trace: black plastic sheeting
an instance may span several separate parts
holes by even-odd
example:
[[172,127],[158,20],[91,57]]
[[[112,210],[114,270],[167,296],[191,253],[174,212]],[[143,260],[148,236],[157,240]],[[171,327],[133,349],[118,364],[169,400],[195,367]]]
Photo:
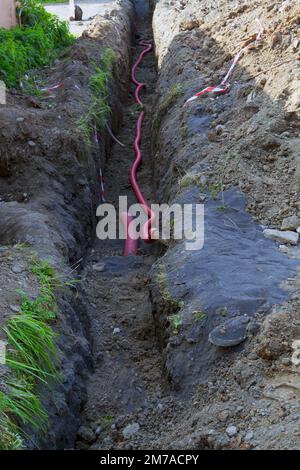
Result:
[[[198,297],[201,301],[203,309],[213,312],[218,308],[226,306],[228,310],[236,314],[246,314],[251,315],[263,306],[267,307],[273,304],[281,302],[287,298],[287,292],[280,288],[280,282],[293,275],[300,261],[290,259],[278,250],[278,244],[265,238],[261,228],[245,210],[245,197],[236,187],[224,192],[225,211],[219,198],[215,200],[210,199],[204,204],[205,210],[205,216],[204,247],[198,251],[186,251],[182,243],[170,250],[166,258],[167,263],[171,265],[170,281],[180,279],[190,295]],[[194,188],[184,195],[184,203],[196,203],[198,198],[198,189]]]
[[[208,194],[208,199],[205,203],[205,236],[203,249],[196,251],[186,251],[183,241],[170,248],[162,259],[168,277],[170,291],[173,297],[184,302],[186,306],[179,312],[183,318],[185,338],[190,340],[184,341],[170,352],[167,365],[173,377],[178,376],[180,384],[184,383],[184,377],[188,381],[194,381],[196,372],[198,379],[220,351],[208,341],[208,337],[213,328],[239,316],[247,315],[251,318],[257,313],[268,313],[274,304],[279,304],[288,298],[289,293],[280,286],[283,281],[295,274],[300,260],[292,260],[278,250],[278,244],[265,238],[261,228],[245,210],[245,197],[236,187],[223,193],[226,210],[221,210],[221,197],[214,201]],[[176,199],[176,203],[200,203],[200,190],[192,186]],[[192,310],[206,313],[203,321],[194,321],[192,314]],[[193,374],[187,371],[189,359],[193,362]]]

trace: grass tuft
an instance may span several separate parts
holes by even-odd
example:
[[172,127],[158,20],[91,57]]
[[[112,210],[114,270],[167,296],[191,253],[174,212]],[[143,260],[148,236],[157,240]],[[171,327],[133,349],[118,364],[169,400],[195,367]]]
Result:
[[6,357],[6,365],[9,372],[5,382],[0,383],[0,450],[5,449],[10,450],[24,448],[22,433],[20,426],[29,425],[39,430],[46,431],[47,425],[47,413],[44,411],[37,393],[37,383],[42,383],[49,386],[60,379],[58,371],[59,365],[58,350],[56,344],[57,336],[48,322],[55,318],[58,312],[55,290],[74,285],[72,280],[64,281],[48,260],[40,260],[36,255],[31,254],[29,270],[39,279],[40,288],[39,295],[34,299],[30,299],[26,293],[20,291],[21,299],[20,312],[10,318],[3,329],[8,345]]
[[111,110],[108,100],[108,88],[109,80],[112,76],[112,69],[115,56],[113,51],[109,48],[106,48],[102,56],[100,67],[96,65],[95,66],[94,74],[90,77],[89,86],[92,95],[92,99],[89,107],[85,115],[81,116],[77,123],[77,127],[87,142],[90,142],[94,127],[100,130],[104,129],[108,115],[110,114]]
[[43,306],[39,300],[31,303],[27,298],[25,301],[26,305],[25,310],[22,302],[21,309],[21,313],[14,316],[10,319],[4,329],[7,338],[10,346],[7,356],[6,363],[11,369],[20,374],[26,374],[46,383],[50,376],[55,377],[58,363],[57,352],[55,341],[56,335],[50,326],[45,323],[45,318],[40,318],[39,313]]
[[163,263],[159,263],[158,267],[158,271],[156,274],[156,283],[159,289],[162,298],[169,307],[170,311],[175,312],[179,310],[184,307],[184,301],[173,298],[171,293],[169,287],[168,277],[164,266]]
[[182,319],[179,314],[173,314],[175,315],[171,315],[170,318],[173,329],[172,330],[174,335],[178,335],[180,328],[182,324]]
[[0,451],[7,450],[21,450],[23,447],[23,440],[20,434],[17,426],[3,410],[0,402]]
[[31,424],[34,428],[46,430],[47,416],[46,412],[42,408],[39,398],[32,392],[33,385],[30,386],[27,381],[18,380],[20,381],[8,382],[6,383],[10,391],[6,394],[0,391],[0,408],[7,411],[9,414],[13,414],[22,424]]

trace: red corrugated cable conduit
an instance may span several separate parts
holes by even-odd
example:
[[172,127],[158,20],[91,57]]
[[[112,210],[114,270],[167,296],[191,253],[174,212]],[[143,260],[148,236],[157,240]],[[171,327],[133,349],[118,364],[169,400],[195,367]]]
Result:
[[[143,120],[146,113],[142,110],[138,118],[136,126],[136,136],[135,138],[134,147],[136,158],[131,169],[130,178],[132,187],[138,201],[147,215],[148,219],[142,228],[141,233],[142,240],[147,243],[152,243],[154,240],[155,229],[153,228],[155,215],[151,208],[144,197],[137,181],[137,172],[142,160],[142,156],[140,146]],[[124,256],[137,255],[138,241],[134,228],[134,224],[130,225],[134,218],[130,214],[123,212],[120,216],[126,232],[126,237],[124,251]],[[142,107],[142,102],[140,98],[140,92],[145,85],[145,83],[140,83],[136,78],[136,70],[146,54],[152,50],[152,44],[142,40],[138,44],[145,47],[140,54],[131,71],[131,81],[137,86],[134,94],[136,102]]]

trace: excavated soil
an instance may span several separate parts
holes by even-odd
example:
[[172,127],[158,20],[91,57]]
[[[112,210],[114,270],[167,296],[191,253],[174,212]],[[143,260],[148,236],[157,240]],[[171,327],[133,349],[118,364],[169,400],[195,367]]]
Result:
[[[124,0],[115,2],[107,14],[96,17],[73,47],[50,69],[44,69],[40,79],[44,87],[63,81],[63,87],[40,100],[10,92],[8,106],[0,109],[1,244],[1,259],[0,278],[8,285],[0,311],[1,325],[18,307],[14,286],[24,288],[34,296],[38,286],[26,268],[26,255],[12,244],[26,241],[43,257],[50,257],[62,273],[77,268],[80,281],[77,291],[60,297],[61,314],[55,326],[60,338],[65,383],[59,387],[54,399],[44,393],[51,426],[48,437],[34,436],[37,448],[118,449],[300,449],[299,417],[300,382],[299,367],[291,362],[293,340],[300,339],[299,246],[279,245],[263,236],[263,227],[280,228],[287,216],[299,217],[299,86],[299,7],[295,1],[275,2],[270,0],[244,1],[179,0],[135,1],[135,18],[131,2]],[[148,85],[141,95],[146,113],[142,142],[143,163],[137,177],[148,202],[205,204],[205,242],[202,250],[186,251],[182,240],[140,246],[138,256],[124,258],[122,241],[95,239],[96,209],[99,202],[99,168],[104,174],[107,201],[118,207],[118,196],[127,195],[130,204],[136,201],[128,179],[134,156],[133,144],[138,110],[134,102],[133,85],[129,88],[130,67],[140,51],[139,38],[154,41],[154,51],[146,55],[138,71],[138,79]],[[118,53],[110,85],[111,127],[124,147],[112,141],[107,132],[99,132],[100,144],[87,146],[75,124],[91,99],[88,84],[93,66],[107,46]],[[247,38],[257,30],[257,16],[265,29],[261,42],[242,57],[231,78],[229,94],[216,97],[206,96],[185,106],[185,100],[205,86],[218,84],[228,69],[232,58]],[[243,343],[226,349],[212,344],[208,336],[214,328],[243,316],[248,324]]]
[[[123,257],[123,241],[96,241],[85,261],[85,266],[81,276],[85,297],[88,303],[88,311],[95,364],[95,368],[87,387],[87,402],[83,412],[83,423],[78,432],[77,447],[81,449],[130,448],[134,448],[145,440],[143,429],[146,425],[146,414],[157,407],[163,392],[162,363],[153,321],[149,287],[149,268],[155,260],[155,250],[144,245],[140,247],[138,257]],[[118,208],[118,196],[127,196],[129,205],[135,202],[135,197],[130,188],[129,175],[135,156],[133,148],[136,122],[139,113],[133,96],[134,84],[128,98],[124,103],[123,124],[117,138],[124,144],[124,148],[115,142],[104,170],[107,201]],[[143,126],[142,145],[143,164],[138,176],[139,183],[146,198],[151,202],[153,197],[152,178],[152,161],[150,144],[150,127],[153,95],[156,78],[155,58],[153,52],[145,57],[137,73],[138,81],[146,83],[147,87],[142,98],[146,115]],[[150,24],[137,21],[135,25],[134,61],[141,49],[137,42],[142,38],[147,41],[152,41]],[[124,438],[122,430],[132,424],[141,427],[142,431],[130,438]]]
[[[292,363],[293,341],[299,339],[299,247],[277,244],[263,238],[262,226],[280,228],[290,224],[286,216],[298,217],[298,166],[299,88],[297,82],[299,71],[299,5],[294,1],[276,2],[272,1],[240,2],[171,0],[157,3],[154,13],[153,26],[159,70],[157,89],[157,111],[153,121],[154,143],[154,171],[158,202],[205,203],[205,238],[203,250],[186,253],[182,242],[171,244],[162,258],[156,262],[151,272],[151,288],[155,318],[158,323],[167,374],[185,398],[192,392],[193,398],[184,402],[184,410],[176,414],[171,433],[163,430],[158,444],[166,447],[224,449],[229,448],[282,449],[299,449],[299,367]],[[186,105],[185,101],[198,91],[209,85],[218,85],[228,70],[232,59],[249,37],[259,29],[257,17],[265,30],[261,42],[241,58],[230,79],[230,93],[215,98],[207,95]],[[226,349],[212,345],[208,340],[211,330],[244,316],[249,321],[244,344]],[[179,305],[180,328],[177,336],[165,326],[174,305]],[[168,281],[161,282],[161,272]]]
[[[46,88],[60,84],[59,88],[34,96],[26,96],[17,90],[9,90],[7,94],[7,104],[0,107],[0,207],[1,221],[0,230],[1,256],[0,275],[2,290],[0,316],[0,325],[18,311],[21,298],[15,291],[20,288],[32,298],[36,297],[36,286],[31,275],[28,260],[32,251],[52,262],[63,277],[75,274],[83,257],[94,238],[96,222],[96,208],[99,202],[99,168],[103,165],[112,143],[106,132],[99,130],[100,147],[89,143],[78,127],[79,118],[87,112],[91,99],[89,80],[94,71],[94,64],[100,64],[103,52],[108,48],[113,48],[116,55],[112,79],[109,84],[109,102],[113,112],[108,118],[108,125],[113,129],[117,129],[122,119],[121,101],[127,93],[129,71],[132,11],[132,5],[127,1],[111,4],[110,12],[95,17],[82,37],[50,67],[35,72],[38,88]],[[49,430],[46,437],[34,431],[27,432],[30,436],[29,447],[62,449],[74,446],[74,441],[80,422],[80,412],[86,395],[85,382],[92,363],[89,339],[89,327],[84,305],[79,298],[80,285],[71,293],[57,292],[61,312],[53,327],[59,335],[58,344],[61,351],[62,373],[65,381],[58,386],[55,394],[49,395],[49,389],[42,391],[44,404],[49,415]]]
[[[238,67],[234,78],[241,77],[241,83],[235,81],[230,94],[223,99],[207,99],[184,109],[183,102],[196,90],[190,84],[200,80],[201,61],[218,73],[202,82],[204,86],[217,83],[230,61],[229,53],[223,55],[223,61],[216,61],[223,52],[214,43],[209,30],[201,30],[202,21],[210,21],[207,4],[199,14],[198,2],[157,2],[153,22],[159,70],[152,119],[152,151],[155,191],[151,190],[156,202],[205,203],[205,242],[203,250],[187,253],[180,242],[169,244],[150,270],[150,290],[156,338],[152,326],[147,282],[149,270],[142,259],[128,261],[105,256],[103,244],[93,252],[96,274],[90,264],[86,269],[86,292],[95,292],[92,319],[103,303],[103,287],[99,280],[105,283],[104,291],[109,290],[114,301],[105,298],[105,318],[97,316],[95,350],[101,345],[100,359],[88,387],[88,401],[83,414],[83,424],[78,433],[78,448],[107,449],[203,449],[298,448],[299,372],[291,363],[292,343],[299,335],[298,300],[298,285],[299,249],[286,247],[289,257],[279,252],[274,243],[264,238],[261,227],[246,211],[253,212],[238,183],[238,177],[249,178],[251,173],[243,168],[240,173],[234,171],[222,161],[222,170],[215,158],[217,151],[226,152],[226,141],[236,152],[242,141],[227,133],[227,122],[234,132],[238,127],[227,119],[238,119],[240,130],[258,111],[251,102],[244,104],[243,79],[252,87],[251,74]],[[241,315],[249,319],[245,344],[232,348],[217,348],[207,341],[212,328]],[[220,186],[220,177],[222,196],[210,197],[211,185]],[[109,177],[114,173],[115,145],[107,170]],[[272,113],[273,106],[266,95],[262,112]],[[170,317],[175,314],[180,318],[180,327],[175,330]],[[103,345],[100,324],[111,333]],[[213,58],[203,52],[203,41],[209,42]],[[126,139],[128,127],[126,118],[119,139]],[[296,116],[288,114],[289,130],[293,129]],[[228,29],[222,30],[214,23],[210,30],[219,29],[228,40]],[[221,123],[221,131],[214,140],[213,128]],[[142,67],[141,74],[150,79],[149,69]],[[148,181],[142,179],[142,187],[149,191]],[[144,314],[140,308],[140,299],[147,308]],[[146,155],[152,155],[149,146],[143,150]],[[255,153],[263,142],[258,138]],[[101,377],[110,378],[110,383],[102,382]],[[241,109],[233,114],[228,108]],[[240,8],[241,15],[249,9]],[[217,5],[221,13],[224,4]],[[254,190],[250,197],[258,198]],[[219,210],[222,201],[226,207]]]

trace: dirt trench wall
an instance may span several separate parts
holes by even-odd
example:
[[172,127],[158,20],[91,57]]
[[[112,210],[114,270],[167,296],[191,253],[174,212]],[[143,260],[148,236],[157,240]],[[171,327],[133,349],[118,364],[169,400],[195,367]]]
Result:
[[[297,131],[299,123],[299,93],[297,79],[299,72],[299,5],[294,1],[286,2],[238,2],[182,0],[178,1],[158,1],[154,12],[153,25],[158,64],[160,71],[158,87],[159,103],[160,108],[154,121],[154,130],[160,129],[158,141],[164,148],[162,165],[156,166],[159,195],[164,198],[173,197],[177,190],[176,183],[185,172],[197,171],[202,178],[203,186],[219,183],[216,175],[222,176],[224,188],[236,185],[247,195],[247,208],[265,224],[280,224],[283,218],[297,211],[299,197],[298,184],[298,165],[299,145]],[[261,42],[242,57],[230,78],[231,92],[215,100],[205,96],[183,108],[184,101],[206,86],[219,84],[227,71],[233,57],[246,39],[263,27],[264,31]],[[226,171],[221,167],[226,161]]]
[[[106,48],[111,48],[115,54],[112,79],[109,84],[109,99],[111,113],[108,117],[108,125],[116,131],[122,119],[121,99],[127,93],[129,76],[132,9],[130,1],[122,0],[104,16],[97,15],[85,34],[52,66],[41,71],[41,87],[50,87],[59,84],[59,88],[51,89],[37,97],[22,96],[12,90],[8,94],[8,104],[0,107],[0,218],[0,242],[3,246],[26,242],[43,258],[49,258],[59,271],[65,273],[70,271],[70,265],[80,260],[95,235],[96,208],[99,203],[99,169],[103,164],[108,154],[111,142],[106,130],[99,130],[99,146],[88,142],[78,127],[79,119],[87,112],[92,98],[89,87],[89,80],[94,71],[95,64],[101,66],[101,58]],[[48,390],[44,395],[44,400],[49,417],[49,431],[47,436],[35,435],[30,445],[55,449],[72,447],[79,424],[79,416],[85,396],[85,379],[87,371],[92,365],[90,361],[90,347],[87,337],[88,326],[86,322],[84,307],[75,295],[63,294],[59,300],[60,312],[55,328],[60,336],[58,341],[61,352],[64,382],[50,398]],[[1,312],[0,323],[6,318],[10,300],[5,298]],[[26,282],[27,290],[30,296],[30,282]]]
[[[257,331],[258,325],[274,305],[284,302],[289,294],[282,286],[283,281],[294,274],[298,263],[279,252],[275,244],[264,238],[261,226],[254,221],[277,228],[286,216],[297,215],[300,196],[298,183],[299,141],[297,130],[299,123],[299,99],[296,82],[299,71],[299,44],[297,33],[299,18],[299,6],[293,0],[287,4],[269,1],[243,2],[169,0],[156,2],[153,20],[153,26],[159,70],[157,90],[157,105],[153,120],[154,180],[157,186],[157,202],[205,203],[205,216],[204,249],[186,252],[184,242],[172,243],[152,271],[152,292],[155,316],[164,349],[166,368],[171,381],[175,387],[192,389],[195,384],[207,379],[225,353],[208,342],[209,331],[230,319],[246,315],[250,323],[249,331]],[[264,28],[262,42],[242,57],[230,80],[231,92],[215,99],[205,96],[185,106],[185,101],[206,86],[219,84],[229,68],[232,58],[242,46],[243,42],[260,28],[257,16]],[[238,357],[239,348],[228,350],[228,356]]]

